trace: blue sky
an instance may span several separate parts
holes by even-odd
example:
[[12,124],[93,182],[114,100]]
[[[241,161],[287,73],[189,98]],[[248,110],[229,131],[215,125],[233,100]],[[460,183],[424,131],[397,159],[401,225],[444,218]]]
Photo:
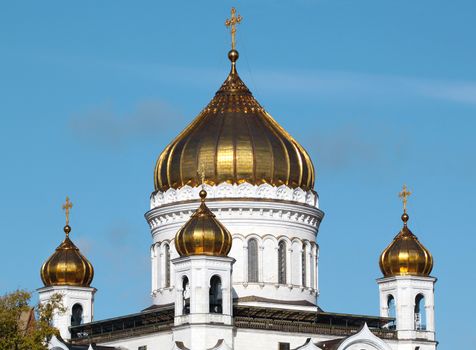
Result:
[[368,314],[378,314],[378,290],[375,279],[381,276],[377,261],[380,253],[400,229],[401,204],[397,196],[404,182],[415,192],[409,202],[410,227],[435,257],[437,334],[441,350],[476,346],[472,323],[476,309],[469,295],[476,287],[474,255],[475,238],[473,225],[476,169],[475,143],[476,86],[474,1],[301,0],[295,1],[234,1],[168,2],[91,1],[5,2],[0,5],[0,147],[1,151],[0,194],[1,243],[0,248],[0,292],[23,288],[33,290],[41,286],[39,267],[63,238],[64,217],[61,206],[67,194],[73,199],[72,238],[95,266],[96,320],[138,311],[150,304],[149,246],[152,241],[144,217],[153,183],[154,161],[166,145],[207,104],[228,73],[229,36],[224,25],[232,4],[244,18],[238,30],[239,73],[264,107],[310,152],[317,170],[317,187],[325,217],[317,239],[321,247],[320,271],[321,307],[329,311]]

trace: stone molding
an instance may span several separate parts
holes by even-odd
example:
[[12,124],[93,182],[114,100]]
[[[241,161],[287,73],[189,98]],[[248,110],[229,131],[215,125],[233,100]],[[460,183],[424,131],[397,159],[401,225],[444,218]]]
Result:
[[[304,225],[313,229],[317,229],[323,217],[324,213],[315,207],[310,207],[305,205],[286,202],[270,201],[250,201],[228,200],[212,200],[207,200],[207,205],[217,217],[219,219],[232,219],[236,218],[259,219],[261,223],[265,223],[269,220],[274,222],[279,221],[285,222],[289,225],[294,223],[298,225]],[[152,230],[164,225],[178,223],[183,224],[192,214],[197,208],[197,200],[165,206],[155,208],[147,212],[145,215],[151,229]]]
[[64,286],[51,286],[45,287],[36,290],[41,293],[43,299],[49,298],[53,295],[57,293],[63,294],[63,296],[69,298],[86,299],[90,299],[92,294],[94,296],[96,289],[92,287],[86,287]]
[[[265,199],[272,199],[285,200],[309,205],[318,208],[318,196],[316,192],[312,190],[306,191],[300,188],[291,188],[285,185],[277,187],[268,184],[254,185],[248,183],[234,184],[224,182],[220,184],[211,186],[207,185],[204,186],[207,193],[207,198],[211,199],[216,198],[242,198]],[[170,188],[164,192],[158,191],[152,193],[150,199],[150,208],[153,209],[167,204],[184,201],[199,199],[199,193],[203,186],[192,187],[187,185],[177,189]]]

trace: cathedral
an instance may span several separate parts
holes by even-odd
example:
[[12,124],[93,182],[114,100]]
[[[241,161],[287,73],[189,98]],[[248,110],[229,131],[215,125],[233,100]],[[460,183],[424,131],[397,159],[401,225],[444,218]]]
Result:
[[150,196],[150,210],[144,214],[151,231],[150,259],[151,263],[151,306],[136,313],[97,321],[94,314],[93,266],[70,239],[69,212],[72,206],[68,198],[63,207],[66,212],[65,239],[41,267],[41,276],[44,286],[38,289],[40,303],[45,303],[56,293],[62,294],[66,312],[54,314],[53,324],[61,334],[49,341],[49,348],[56,350],[165,350],[228,350],[232,349],[295,350],[435,350],[434,297],[435,278],[430,275],[433,265],[432,255],[411,231],[406,206],[410,193],[405,186],[400,194],[403,201],[402,228],[380,255],[381,277],[377,279],[380,301],[379,315],[370,316],[336,313],[323,309],[319,304],[319,247],[317,236],[324,213],[319,207],[319,197],[315,189],[315,168],[306,150],[264,110],[238,75],[237,64],[239,57],[235,42],[236,28],[243,18],[233,9],[226,24],[231,30],[232,48],[228,53],[231,68],[227,78],[201,113],[159,154],[154,171],[154,188]]

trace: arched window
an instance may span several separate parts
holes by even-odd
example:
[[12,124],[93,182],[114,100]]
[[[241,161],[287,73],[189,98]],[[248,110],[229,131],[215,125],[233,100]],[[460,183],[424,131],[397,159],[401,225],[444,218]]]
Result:
[[426,330],[426,322],[425,303],[425,299],[423,295],[422,294],[418,294],[415,299],[415,307],[414,311],[415,323],[415,329],[418,330]]
[[222,313],[222,286],[220,277],[215,275],[211,278],[210,282],[209,301],[209,309],[210,313]]
[[81,305],[79,304],[74,304],[72,308],[71,322],[71,326],[76,326],[82,324],[83,318],[83,309]]
[[248,242],[248,282],[258,282],[259,275],[258,274],[258,243],[256,239],[250,239]]
[[392,295],[388,295],[387,300],[388,313],[388,317],[394,318],[396,317],[395,308],[395,300],[393,296]]
[[190,286],[189,281],[187,276],[184,276],[183,279],[182,284],[183,292],[182,290],[183,302],[183,314],[185,314],[185,315],[190,313]]
[[170,246],[167,244],[166,243],[164,250],[164,254],[165,272],[165,287],[170,287]]
[[[396,316],[396,311],[395,300],[393,296],[394,295],[388,295],[387,300],[388,313],[388,317],[395,318]],[[388,327],[391,329],[395,329],[396,328],[395,321],[391,322],[393,323],[389,323]]]
[[284,241],[280,241],[278,247],[278,283],[281,284],[286,284],[286,242]]
[[307,287],[307,280],[306,276],[307,272],[306,264],[307,252],[305,244],[304,246],[303,244],[302,253],[301,263],[302,267],[301,271],[302,273],[302,285],[303,287]]

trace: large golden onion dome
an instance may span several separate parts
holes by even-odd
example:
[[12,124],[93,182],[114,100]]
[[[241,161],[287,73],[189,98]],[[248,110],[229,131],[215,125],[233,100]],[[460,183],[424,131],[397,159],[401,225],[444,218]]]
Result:
[[160,155],[156,164],[154,176],[155,189],[162,191],[172,188],[176,189],[186,185],[195,186],[200,185],[200,179],[196,172],[199,167],[204,166],[207,185],[213,185],[224,182],[240,184],[245,182],[256,185],[267,183],[274,186],[286,185],[292,188],[313,189],[315,177],[314,167],[308,154],[300,144],[295,140],[272,118],[256,100],[238,75],[236,68],[236,62],[239,55],[234,49],[229,52],[228,56],[232,63],[231,72],[212,100],[190,125],[171,142]]
[[433,258],[430,252],[418,239],[410,230],[407,225],[409,217],[406,211],[406,205],[407,197],[411,194],[404,185],[404,188],[400,195],[403,199],[404,205],[404,212],[402,216],[403,227],[390,244],[382,253],[379,260],[380,269],[385,277],[410,275],[419,276],[429,276],[433,267]]
[[175,247],[180,256],[202,255],[215,256],[227,256],[232,246],[232,237],[229,231],[217,220],[215,216],[205,204],[206,192],[203,188],[200,192],[201,203],[198,209],[194,212],[190,218],[178,232],[175,236]]
[[40,272],[41,278],[45,286],[78,286],[89,287],[93,279],[94,271],[92,264],[83,256],[79,250],[74,244],[69,237],[71,230],[69,223],[69,210],[73,207],[67,196],[66,202],[63,206],[66,212],[66,226],[64,227],[65,237],[61,244],[57,247],[55,251],[45,262],[42,266]]

